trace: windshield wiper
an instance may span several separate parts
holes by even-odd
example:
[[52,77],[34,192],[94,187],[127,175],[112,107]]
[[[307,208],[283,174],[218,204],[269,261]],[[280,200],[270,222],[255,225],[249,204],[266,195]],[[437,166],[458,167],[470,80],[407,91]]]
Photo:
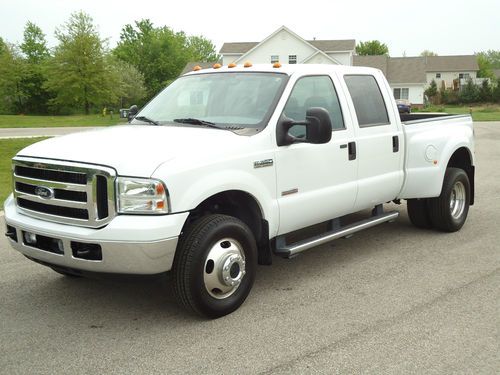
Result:
[[134,119],[145,122],[156,125],[158,125],[160,124],[156,121],[145,116],[138,116],[134,118]]
[[197,125],[203,125],[209,127],[220,129],[226,129],[223,127],[219,126],[215,123],[195,118],[180,118],[172,120],[177,123],[181,123]]

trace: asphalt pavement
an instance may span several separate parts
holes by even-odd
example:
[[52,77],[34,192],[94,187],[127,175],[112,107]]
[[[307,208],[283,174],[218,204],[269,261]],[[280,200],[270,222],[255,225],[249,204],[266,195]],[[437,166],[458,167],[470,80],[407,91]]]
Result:
[[49,269],[31,262],[10,248],[4,238],[0,239],[0,374],[106,373],[223,374],[296,374],[371,373],[375,374],[430,373],[498,374],[500,367],[498,328],[499,324],[500,246],[500,123],[476,123],[476,202],[462,231],[451,234],[413,228],[408,220],[405,205],[386,205],[401,212],[399,220],[357,234],[353,237],[319,247],[291,260],[275,258],[273,266],[259,266],[255,286],[245,304],[233,314],[216,320],[204,320],[185,313],[174,301],[168,277],[123,277],[83,279],[63,277]]

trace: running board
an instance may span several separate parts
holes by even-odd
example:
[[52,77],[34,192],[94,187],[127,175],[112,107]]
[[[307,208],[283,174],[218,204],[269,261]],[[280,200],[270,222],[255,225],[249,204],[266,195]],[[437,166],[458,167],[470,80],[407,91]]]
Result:
[[395,211],[393,212],[383,213],[337,229],[294,243],[287,245],[284,236],[278,236],[276,243],[276,248],[275,253],[286,258],[289,258],[309,249],[326,243],[339,238],[348,237],[357,232],[387,222],[396,220],[399,215],[399,212]]

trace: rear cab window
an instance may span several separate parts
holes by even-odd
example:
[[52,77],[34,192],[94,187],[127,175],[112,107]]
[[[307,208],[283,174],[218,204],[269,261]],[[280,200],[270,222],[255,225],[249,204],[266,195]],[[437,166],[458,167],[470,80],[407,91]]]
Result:
[[369,127],[374,126],[389,125],[390,123],[386,105],[379,86],[374,76],[370,75],[345,75],[344,80],[346,84],[353,103],[358,121],[359,127]]

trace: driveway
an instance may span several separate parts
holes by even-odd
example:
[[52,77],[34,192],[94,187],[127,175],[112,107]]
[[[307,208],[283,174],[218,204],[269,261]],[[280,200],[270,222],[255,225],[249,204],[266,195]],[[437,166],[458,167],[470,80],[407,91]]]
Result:
[[103,373],[226,374],[393,373],[444,373],[497,374],[500,367],[498,349],[500,261],[500,127],[493,123],[476,124],[477,197],[466,224],[460,232],[449,234],[413,228],[407,218],[405,205],[387,205],[402,214],[398,221],[362,232],[347,240],[341,240],[319,247],[291,260],[275,258],[273,266],[259,266],[255,287],[244,305],[233,314],[216,320],[203,320],[184,313],[174,302],[168,277],[128,278],[123,277],[84,279],[63,277],[44,267],[31,262],[8,247],[5,237],[0,240],[0,372],[6,374]]

